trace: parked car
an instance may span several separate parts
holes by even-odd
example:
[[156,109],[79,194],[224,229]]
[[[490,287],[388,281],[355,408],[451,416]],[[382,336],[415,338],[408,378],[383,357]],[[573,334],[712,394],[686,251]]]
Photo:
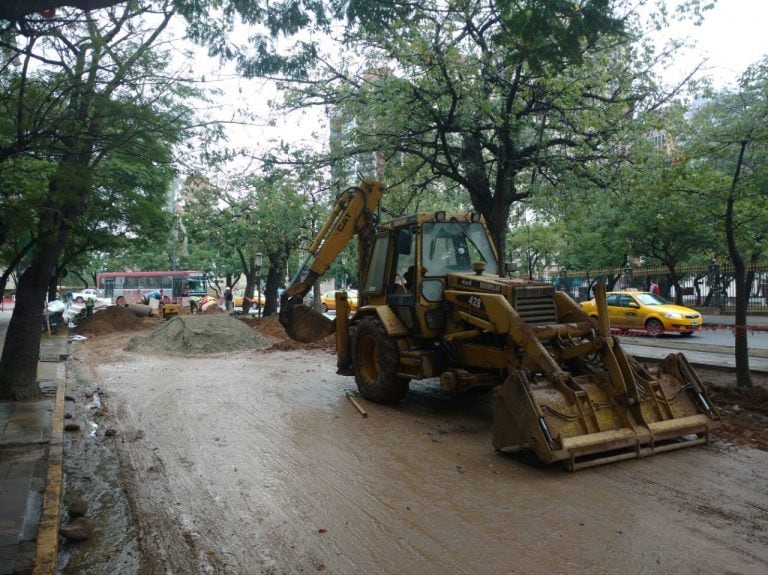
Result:
[[[324,312],[336,309],[336,305],[335,296],[336,290],[332,290],[324,293],[321,298],[321,306]],[[347,290],[349,306],[352,311],[356,310],[358,306],[358,294],[357,290]]]
[[82,303],[83,302],[90,297],[94,299],[94,301],[99,297],[98,290],[91,288],[87,288],[80,291],[72,293],[72,300],[78,303]]
[[[697,311],[690,308],[670,303],[661,296],[648,292],[627,290],[607,293],[608,317],[612,328],[643,330],[649,335],[656,336],[666,332],[678,333],[685,336],[689,336],[702,328],[702,315]],[[597,318],[597,311],[595,299],[581,303],[581,307],[592,317]]]

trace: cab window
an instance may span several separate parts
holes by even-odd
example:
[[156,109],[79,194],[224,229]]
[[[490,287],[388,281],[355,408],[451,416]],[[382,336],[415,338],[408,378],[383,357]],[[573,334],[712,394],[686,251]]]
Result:
[[630,307],[630,304],[634,302],[633,298],[628,295],[624,294],[619,297],[619,304],[617,304],[621,307]]
[[457,222],[426,223],[423,227],[422,262],[426,269],[425,276],[442,276],[452,271],[472,271],[472,263],[479,261],[486,262],[485,272],[492,274],[499,273],[496,258],[484,226],[477,222]]
[[374,246],[366,280],[366,284],[363,288],[365,293],[380,293],[384,290],[387,252],[389,244],[389,239],[387,235],[376,239]]

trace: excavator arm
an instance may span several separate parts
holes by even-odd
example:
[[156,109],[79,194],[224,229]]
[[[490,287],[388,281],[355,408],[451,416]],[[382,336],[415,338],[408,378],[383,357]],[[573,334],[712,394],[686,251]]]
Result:
[[313,342],[334,332],[334,321],[313,310],[302,303],[304,297],[311,289],[316,280],[326,272],[334,260],[346,246],[355,234],[361,233],[371,227],[376,209],[384,193],[384,187],[380,182],[364,181],[357,187],[349,188],[340,195],[331,213],[308,248],[308,255],[281,296],[281,308],[278,320],[291,338],[303,342]]

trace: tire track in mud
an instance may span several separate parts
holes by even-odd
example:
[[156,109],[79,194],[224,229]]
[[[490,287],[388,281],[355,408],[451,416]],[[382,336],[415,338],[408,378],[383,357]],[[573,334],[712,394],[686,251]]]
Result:
[[[219,567],[211,566],[215,572],[249,573],[244,565],[258,565],[259,572],[268,572],[279,563],[266,551],[257,552],[258,542],[269,530],[260,525],[265,522],[264,511],[251,503],[252,497],[235,498],[226,496],[227,486],[211,486],[207,476],[211,474],[210,466],[201,466],[201,455],[220,470],[220,477],[237,473],[248,478],[248,482],[234,481],[242,489],[253,485],[261,472],[253,462],[265,460],[264,456],[247,458],[248,452],[243,451],[246,439],[222,442],[218,436],[228,431],[208,420],[206,414],[196,413],[200,398],[194,395],[194,386],[175,388],[184,382],[167,380],[169,392],[157,393],[133,410],[142,413],[141,417],[130,420],[132,425],[153,428],[152,417],[164,412],[178,414],[157,435],[158,444],[168,434],[185,440],[173,448],[154,446],[151,432],[146,432],[147,445],[164,462],[161,478],[174,484],[163,497],[165,503],[160,507],[173,509],[174,503],[183,508],[190,502],[185,514],[168,514],[172,523],[176,524],[183,520],[187,543],[193,540],[189,534],[202,533],[206,548],[206,562],[215,554],[219,559]],[[281,445],[263,424],[254,440],[255,445]],[[214,411],[226,413],[227,421],[232,419],[232,409],[222,410],[221,392],[205,390],[204,395],[211,397]],[[238,533],[218,528],[217,516],[237,519]],[[253,422],[263,418],[258,409],[250,409],[248,416]],[[181,564],[182,572],[203,572],[194,566]],[[174,533],[163,533],[162,537],[166,546],[174,538]],[[237,549],[247,549],[248,561],[237,561],[241,553]],[[224,470],[225,461],[234,461],[233,465]],[[236,405],[235,400],[228,400],[225,404]],[[186,448],[188,443],[196,448],[191,451]],[[170,556],[165,563],[175,561]],[[235,563],[229,566],[232,555]],[[152,463],[144,462],[145,466],[151,467]],[[202,508],[205,517],[199,516]],[[159,494],[149,493],[150,498]]]
[[[704,545],[713,545],[733,555],[735,565],[749,557],[751,566],[743,572],[768,573],[768,470],[766,454],[759,450],[724,448],[715,444],[690,452],[678,452],[655,457],[659,464],[654,475],[634,473],[635,467],[625,470],[618,466],[605,470],[606,477],[645,497],[666,512],[670,521],[691,530],[703,539]],[[680,479],[694,474],[705,489],[696,489],[690,482]],[[664,473],[658,472],[662,464]]]
[[169,474],[165,461],[164,453],[153,442],[153,435],[144,431],[146,426],[142,420],[134,417],[134,411],[126,409],[121,405],[116,418],[124,427],[117,433],[131,437],[131,441],[124,443],[120,452],[125,484],[132,502],[133,517],[141,532],[142,573],[225,573],[217,559],[204,553],[197,545],[193,526],[183,523],[183,498],[171,490],[172,483],[179,478],[178,474]]
[[[106,363],[101,369],[109,396],[142,543],[145,573],[333,573],[472,574],[580,572],[601,573],[764,572],[766,522],[764,518],[766,453],[696,448],[571,474],[494,454],[490,444],[487,398],[451,399],[435,392],[434,384],[416,384],[404,403],[396,407],[365,404],[370,416],[363,420],[343,395],[355,384],[334,374],[334,356],[320,352],[239,353],[236,358],[144,358],[123,353],[120,364]],[[742,526],[715,514],[700,521],[697,500],[746,520]]]

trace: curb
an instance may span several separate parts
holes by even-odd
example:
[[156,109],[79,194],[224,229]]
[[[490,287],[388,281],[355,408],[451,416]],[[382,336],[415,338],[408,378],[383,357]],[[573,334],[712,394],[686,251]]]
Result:
[[[618,328],[610,327],[611,335],[626,336],[630,337],[635,336],[644,336],[648,334],[647,330],[640,328]],[[708,331],[729,330],[734,333],[737,331],[737,326],[729,324],[715,324],[711,325],[704,325],[694,332],[692,333],[698,333],[704,331]],[[768,332],[768,326],[757,326],[753,325],[742,328],[747,332],[751,333]],[[672,331],[666,332],[665,330],[665,334],[672,334],[677,333]]]
[[57,383],[57,389],[51,423],[51,434],[45,488],[38,530],[33,575],[55,575],[57,564],[62,489],[63,487],[63,440],[64,410],[66,379],[60,379]]
[[[51,419],[51,425],[46,467],[45,484],[38,526],[32,575],[55,575],[57,568],[60,518],[63,488],[64,437],[64,421],[66,385],[66,372],[63,377],[56,378],[56,392]],[[41,355],[40,361],[48,361],[59,362],[62,358],[60,354],[47,359]]]

